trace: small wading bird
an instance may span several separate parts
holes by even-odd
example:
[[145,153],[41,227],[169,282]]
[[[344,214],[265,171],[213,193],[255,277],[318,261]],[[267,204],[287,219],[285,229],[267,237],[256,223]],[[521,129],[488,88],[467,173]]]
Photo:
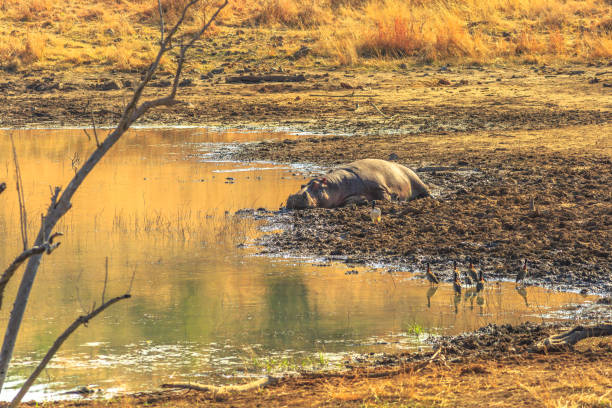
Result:
[[484,284],[485,282],[482,269],[479,272],[478,280],[476,285],[476,289],[478,293],[484,289]]
[[473,282],[469,274],[466,271],[465,276],[465,280],[466,286],[470,286],[474,283]]
[[439,278],[431,271],[429,263],[427,263],[426,277],[432,285],[433,284],[439,284],[440,282]]
[[370,216],[371,220],[375,223],[379,223],[381,220],[381,213],[382,215],[380,208],[376,207],[376,202],[374,199],[372,202],[372,207],[370,212]]
[[454,261],[454,281],[453,285],[454,289],[456,295],[461,295],[462,288],[460,278],[458,273],[456,261]]
[[520,281],[524,286],[524,280],[527,275],[527,259],[525,259],[522,267],[517,274],[516,281],[517,286],[518,285]]

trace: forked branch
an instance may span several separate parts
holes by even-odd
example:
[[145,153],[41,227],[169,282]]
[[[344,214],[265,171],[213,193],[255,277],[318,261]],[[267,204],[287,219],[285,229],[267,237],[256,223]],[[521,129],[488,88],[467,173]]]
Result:
[[64,235],[60,232],[56,232],[50,236],[48,240],[41,245],[33,247],[23,251],[20,255],[19,254],[4,272],[0,278],[0,309],[2,308],[3,296],[5,288],[19,266],[29,258],[35,255],[44,253],[51,254],[62,242],[53,243],[55,238]]
[[131,293],[126,293],[109,300],[93,310],[89,314],[80,316],[57,338],[42,360],[23,385],[17,394],[11,402],[10,407],[17,407],[31,386],[52,358],[62,345],[76,329],[82,325],[87,326],[90,320],[91,320],[110,306],[124,299],[127,299],[131,297]]
[[[159,65],[162,58],[172,47],[172,41],[183,23],[190,8],[201,0],[190,0],[184,8],[177,22],[162,38],[157,55],[146,71],[140,83],[136,88],[122,115],[115,129],[110,132],[78,170],[61,195],[57,189],[55,197],[44,218],[46,223],[39,230],[34,246],[42,246],[58,222],[72,206],[71,199],[85,179],[101,159],[129,128],[136,121],[152,108],[162,106],[168,106],[174,104],[180,77],[187,52],[216,19],[219,14],[228,4],[228,0],[224,0],[215,10],[213,14],[191,38],[187,43],[181,46],[177,61],[177,66],[171,90],[166,96],[140,103],[144,90],[151,80]],[[19,288],[9,322],[6,329],[3,346],[0,352],[0,392],[2,389],[20,326],[32,286],[36,276],[42,252],[34,254],[30,257]],[[160,27],[164,26],[162,21]],[[166,31],[161,27],[162,32]]]

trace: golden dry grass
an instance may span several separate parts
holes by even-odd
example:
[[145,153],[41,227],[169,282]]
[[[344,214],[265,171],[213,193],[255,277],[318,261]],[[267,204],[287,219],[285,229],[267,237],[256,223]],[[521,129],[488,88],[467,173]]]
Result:
[[[487,63],[505,61],[534,63],[551,61],[588,62],[612,58],[612,8],[609,0],[270,0],[233,0],[221,16],[221,21],[241,25],[260,32],[283,31],[290,28],[304,37],[314,38],[316,55],[330,64],[352,65],[378,63],[382,60],[402,58],[413,62],[472,62]],[[68,68],[83,65],[101,65],[123,70],[141,69],[150,60],[153,46],[158,35],[158,12],[156,0],[105,0],[97,2],[89,0],[0,0],[0,67],[13,70],[22,67],[53,67]],[[193,30],[204,21],[213,3],[205,2],[193,10],[185,28],[186,32]],[[170,22],[176,19],[186,0],[162,0],[165,17]],[[275,55],[274,47],[264,43],[260,48],[268,50],[268,55]]]
[[[383,407],[512,407],[523,406],[549,408],[574,407],[612,407],[610,354],[606,352],[596,357],[567,354],[529,357],[524,355],[497,360],[486,360],[444,365],[431,365],[423,370],[382,378],[369,378],[359,375],[346,377],[288,380],[276,386],[255,392],[225,395],[216,398],[206,393],[191,393],[156,395],[140,398],[122,398],[112,401],[92,401],[85,405],[94,408],[100,407],[171,406],[175,407],[198,406],[291,407],[316,406]],[[67,402],[43,406],[71,407],[77,405]]]

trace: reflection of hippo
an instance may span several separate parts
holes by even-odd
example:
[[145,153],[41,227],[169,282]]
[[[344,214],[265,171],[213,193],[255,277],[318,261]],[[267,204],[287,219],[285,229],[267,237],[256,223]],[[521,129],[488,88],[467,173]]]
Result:
[[287,208],[294,209],[319,207],[332,208],[352,203],[361,202],[365,200],[391,200],[392,198],[402,200],[409,200],[430,195],[427,187],[413,171],[403,165],[378,159],[364,159],[338,167],[324,176],[312,180],[307,184],[296,194],[290,195],[287,201]]

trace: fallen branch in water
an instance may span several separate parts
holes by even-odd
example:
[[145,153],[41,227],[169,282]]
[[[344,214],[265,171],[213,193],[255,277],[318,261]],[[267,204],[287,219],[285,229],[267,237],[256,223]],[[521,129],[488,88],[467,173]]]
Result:
[[223,394],[233,392],[243,392],[266,387],[277,382],[278,378],[268,376],[249,383],[238,385],[233,385],[217,386],[208,384],[190,383],[165,383],[160,386],[163,388],[173,388],[194,390],[204,392],[212,392],[215,394]]
[[600,337],[612,335],[612,323],[605,323],[588,327],[578,326],[571,330],[566,332],[551,336],[541,341],[535,345],[536,350],[541,351],[545,351],[564,350],[570,348],[581,340],[592,337]]

